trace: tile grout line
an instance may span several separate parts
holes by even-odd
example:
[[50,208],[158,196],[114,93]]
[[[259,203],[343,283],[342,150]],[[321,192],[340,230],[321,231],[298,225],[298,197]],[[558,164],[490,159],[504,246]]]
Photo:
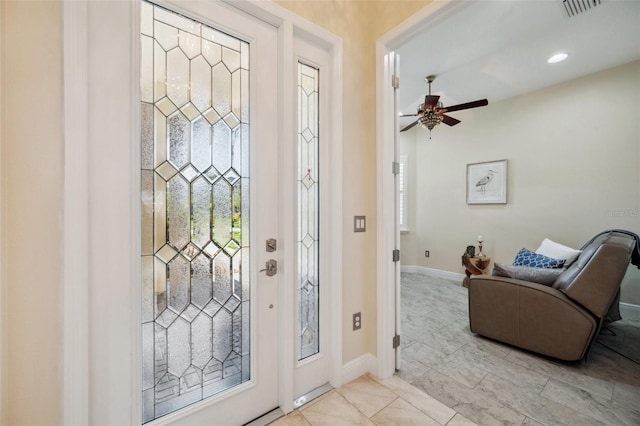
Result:
[[[394,401],[398,399],[399,397],[396,393],[391,390],[388,390],[395,395],[395,398],[389,403],[375,413],[370,417],[368,416],[359,409],[352,401],[348,399],[346,395],[342,394],[339,390],[340,388],[336,389],[335,390],[348,404],[354,408],[364,417],[370,420],[374,416],[385,408]],[[359,377],[368,377],[368,373],[364,375]],[[371,380],[372,380],[377,383],[378,382],[371,378]]]
[[399,399],[403,399],[394,392],[393,392],[396,397],[392,401],[387,404],[382,408],[373,414],[372,416],[368,417],[363,413],[362,414],[370,420],[378,414],[385,409],[394,402],[398,400]]
[[[435,421],[437,424],[442,424],[432,417],[426,412],[421,409],[406,399],[399,395],[392,389],[391,389],[381,382],[377,382],[398,396],[398,399],[401,399],[410,405],[423,414]],[[455,415],[459,413],[452,408],[426,393],[405,380],[399,378],[399,380],[403,380],[414,388],[418,392],[423,393],[427,395],[439,403],[446,407],[450,409],[455,413],[445,424],[452,420]]]

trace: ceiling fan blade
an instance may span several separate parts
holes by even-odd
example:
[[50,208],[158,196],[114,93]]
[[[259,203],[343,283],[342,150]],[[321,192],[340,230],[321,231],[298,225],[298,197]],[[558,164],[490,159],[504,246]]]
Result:
[[422,115],[417,113],[415,114],[404,114],[400,113],[399,116],[400,117],[408,117],[417,116]]
[[466,103],[456,105],[447,107],[441,109],[442,112],[451,112],[456,111],[473,108],[484,106],[488,105],[488,100],[486,99],[481,99],[483,100],[478,100]]
[[402,132],[410,129],[415,126],[418,122],[420,120],[415,120],[414,122],[406,126],[399,131]]
[[443,118],[442,122],[450,126],[453,126],[461,122],[461,121],[447,115],[443,114],[442,113],[442,118]]
[[426,95],[425,98],[425,103],[424,101],[425,108],[428,107],[433,107],[437,106],[438,101],[440,96],[432,95]]

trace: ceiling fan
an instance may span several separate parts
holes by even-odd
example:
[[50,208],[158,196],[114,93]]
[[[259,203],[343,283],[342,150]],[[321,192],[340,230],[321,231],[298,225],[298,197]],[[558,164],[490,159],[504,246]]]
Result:
[[435,75],[430,75],[425,78],[429,86],[429,94],[425,96],[425,102],[419,105],[416,114],[400,114],[401,117],[407,117],[409,116],[418,117],[415,121],[400,130],[402,132],[410,129],[418,124],[426,128],[430,131],[436,126],[442,122],[452,127],[461,121],[452,117],[445,114],[445,113],[484,106],[488,105],[487,99],[478,100],[466,103],[445,107],[439,100],[440,96],[435,95],[431,95],[431,83],[435,80]]

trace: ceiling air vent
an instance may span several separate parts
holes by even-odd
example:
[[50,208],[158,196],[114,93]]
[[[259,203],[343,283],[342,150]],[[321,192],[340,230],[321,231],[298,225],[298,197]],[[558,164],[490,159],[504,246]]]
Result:
[[563,0],[563,4],[566,11],[569,17],[577,15],[595,7],[601,4],[601,0]]

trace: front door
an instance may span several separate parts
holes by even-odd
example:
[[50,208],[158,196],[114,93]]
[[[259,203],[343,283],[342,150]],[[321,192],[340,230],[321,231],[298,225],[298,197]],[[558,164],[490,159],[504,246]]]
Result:
[[141,5],[141,265],[142,277],[141,358],[142,364],[141,423],[172,420],[177,424],[243,424],[278,406],[277,377],[278,251],[270,249],[266,241],[278,238],[277,135],[277,29],[229,6],[215,2],[169,3],[155,4],[143,1]]

